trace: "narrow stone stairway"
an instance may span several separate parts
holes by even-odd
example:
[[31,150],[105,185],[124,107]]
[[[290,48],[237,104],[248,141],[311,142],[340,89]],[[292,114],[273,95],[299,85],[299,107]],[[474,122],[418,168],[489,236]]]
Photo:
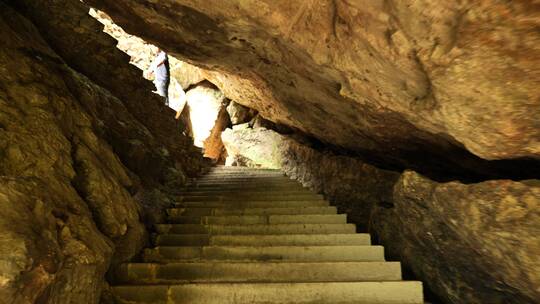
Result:
[[145,249],[143,256],[144,263],[126,263],[116,270],[113,291],[118,303],[203,303],[207,304],[274,303],[423,303],[422,282],[402,281],[400,263],[384,261],[384,247],[371,245],[369,234],[358,234],[354,224],[347,224],[346,215],[340,214],[323,197],[303,187],[277,170],[252,169],[233,167],[217,167],[209,174],[192,182],[186,188],[180,201],[168,211],[168,222],[157,225],[153,248]]

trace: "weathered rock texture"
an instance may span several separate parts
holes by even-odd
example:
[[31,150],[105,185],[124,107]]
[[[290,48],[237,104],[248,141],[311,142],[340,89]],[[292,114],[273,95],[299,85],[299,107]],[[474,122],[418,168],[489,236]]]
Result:
[[[0,1],[0,35],[2,39],[0,56],[0,303],[98,303],[104,282],[104,276],[110,265],[131,259],[146,242],[145,210],[152,199],[146,192],[148,184],[155,188],[162,184],[177,185],[182,183],[186,174],[200,171],[201,157],[188,139],[180,135],[171,114],[160,105],[160,101],[141,91],[145,84],[129,78],[131,74],[128,61],[120,61],[112,40],[108,40],[97,22],[87,15],[88,9],[78,1]],[[108,78],[98,72],[100,67],[109,66]],[[28,16],[28,20],[12,8],[10,4]],[[171,157],[183,154],[185,159]]]
[[[154,85],[141,77],[141,70],[134,66],[129,64],[130,56],[116,48],[117,40],[102,32],[103,25],[89,15],[89,7],[79,1],[70,0],[60,1],[29,1],[13,1],[16,6],[31,18],[34,23],[38,26],[43,37],[66,62],[71,67],[78,72],[83,74],[98,85],[106,89],[121,100],[130,113],[148,129],[171,155],[173,160],[183,160],[183,164],[176,164],[193,175],[198,173],[197,159],[193,157],[195,150],[191,151],[187,147],[191,146],[191,139],[181,135],[181,132],[171,132],[171,130],[183,130],[183,126],[173,119],[175,111],[163,106],[163,99],[152,92]],[[193,163],[193,167],[188,166]]]
[[371,213],[375,204],[386,204],[392,201],[392,187],[399,177],[398,173],[392,171],[382,170],[354,158],[336,155],[330,152],[322,152],[292,138],[264,128],[248,128],[246,124],[227,129],[223,132],[222,137],[231,163],[253,167],[280,168],[289,176],[300,181],[303,185],[323,194],[343,213],[347,213],[349,220],[355,223],[360,231],[368,231]]
[[506,180],[497,180],[468,185],[456,182],[444,183],[436,183],[414,172],[405,172],[394,187],[394,206],[378,207],[374,217],[373,228],[392,256],[400,259],[414,271],[425,283],[448,303],[537,303],[540,298],[540,255],[540,180],[517,182]]
[[237,103],[238,102],[231,101],[227,107],[226,109],[229,115],[231,122],[233,125],[242,124],[251,121],[257,113],[254,110]]
[[[217,72],[207,78],[222,89],[226,96],[261,112],[265,118],[293,127],[328,144],[354,151],[365,159],[396,168],[414,168],[441,176],[534,176],[540,157],[540,75],[535,68],[540,64],[538,27],[540,12],[532,1],[398,1],[354,1],[336,0],[314,1],[235,1],[175,0],[150,1],[86,0],[91,4],[105,10],[125,29],[165,48],[180,57]],[[511,163],[482,161],[517,158],[535,159],[518,171]]]

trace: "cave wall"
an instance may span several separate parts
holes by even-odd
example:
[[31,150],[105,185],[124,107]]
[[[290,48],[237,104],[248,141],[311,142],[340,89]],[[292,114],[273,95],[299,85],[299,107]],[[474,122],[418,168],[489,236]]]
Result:
[[[203,168],[202,157],[187,138],[178,137],[179,129],[166,109],[161,110],[158,99],[143,100],[144,94],[135,101],[124,99],[131,93],[128,81],[122,95],[119,87],[99,85],[110,79],[101,79],[79,67],[73,68],[70,64],[79,59],[89,67],[93,61],[106,65],[104,58],[111,58],[110,66],[118,76],[130,68],[127,61],[119,63],[116,56],[104,57],[107,52],[117,53],[111,40],[101,41],[101,60],[97,57],[75,59],[60,52],[61,48],[56,42],[84,46],[86,36],[76,36],[82,31],[101,33],[101,29],[88,26],[86,15],[69,10],[68,2],[64,2],[64,14],[53,14],[49,10],[40,11],[40,19],[34,20],[22,1],[17,3],[0,1],[0,34],[2,41],[0,52],[0,219],[0,297],[2,303],[98,303],[106,283],[104,277],[110,266],[131,259],[147,241],[144,221],[148,219],[148,205],[166,202],[166,186],[182,185],[186,176]],[[68,18],[70,23],[61,27],[63,31],[52,32]],[[148,117],[158,119],[158,123],[148,123]],[[185,155],[185,159],[174,159],[173,155]],[[141,115],[146,101],[146,116]],[[31,17],[26,19],[19,11]]]
[[[142,71],[136,67],[129,64],[130,56],[116,48],[117,40],[103,32],[103,25],[88,14],[90,8],[82,2],[73,0],[57,1],[29,1],[13,1],[13,5],[26,15],[38,26],[43,37],[62,58],[75,70],[83,74],[98,85],[110,91],[114,96],[118,97],[133,116],[143,124],[171,155],[171,159],[185,161],[175,164],[190,175],[196,175],[199,171],[197,156],[192,159],[192,155],[198,155],[195,147],[190,151],[187,147],[191,146],[192,140],[188,137],[182,136],[183,126],[172,118],[176,114],[173,110],[163,106],[163,98],[151,92],[155,89],[153,84],[142,77]],[[169,132],[172,130],[180,130],[180,132]]]
[[[442,1],[422,0],[361,2],[344,0],[304,1],[221,1],[189,0],[133,1],[87,0],[90,4],[107,11],[116,22],[129,32],[161,46],[176,56],[209,70],[208,79],[218,86],[228,98],[259,111],[266,119],[292,127],[327,144],[353,152],[363,159],[393,169],[411,168],[441,178],[448,177],[503,178],[510,175],[514,178],[534,177],[540,166],[540,97],[537,89],[540,77],[532,68],[539,65],[537,28],[540,13],[533,1]],[[529,163],[502,163],[489,161],[519,159],[529,159]]]

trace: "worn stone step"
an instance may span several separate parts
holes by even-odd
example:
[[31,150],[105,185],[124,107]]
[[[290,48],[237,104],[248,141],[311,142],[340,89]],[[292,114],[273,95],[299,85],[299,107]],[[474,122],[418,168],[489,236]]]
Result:
[[284,175],[251,175],[242,174],[237,176],[232,175],[210,176],[201,177],[189,180],[192,182],[207,182],[211,181],[222,182],[226,181],[227,182],[250,182],[254,181],[261,182],[297,182]]
[[198,284],[114,286],[113,291],[118,303],[123,303],[196,304],[319,304],[423,304],[423,298],[422,282],[413,281],[401,281],[399,282],[350,282],[298,283],[222,283]]
[[166,264],[146,263],[129,263],[120,265],[114,273],[116,282],[124,284],[170,284],[199,282],[203,283],[232,282],[337,282],[364,281],[394,281],[401,280],[401,270],[399,262],[311,262],[307,263],[289,262],[204,262],[189,262],[187,263],[170,263]]
[[261,192],[239,193],[226,194],[228,193],[203,195],[195,194],[188,194],[176,196],[177,201],[181,202],[184,201],[194,202],[207,201],[247,201],[245,200],[254,201],[270,201],[274,200],[285,201],[294,201],[317,200],[325,200],[323,195],[308,192],[294,193],[280,192],[276,191],[274,192]]
[[254,182],[250,183],[245,183],[241,184],[237,183],[201,183],[189,185],[182,189],[204,190],[205,191],[209,189],[212,190],[219,190],[226,191],[230,189],[241,191],[265,191],[272,190],[270,191],[285,190],[307,190],[301,184],[293,183],[261,183]]
[[264,208],[209,208],[201,207],[179,208],[172,208],[167,210],[167,214],[171,216],[199,216],[222,215],[286,215],[319,214],[337,214],[337,208],[332,206],[323,206],[319,207],[304,207]]
[[331,215],[233,215],[211,216],[167,216],[167,223],[190,224],[197,224],[210,225],[214,224],[219,225],[231,225],[274,224],[303,224],[345,224],[347,219],[345,214],[335,214]]
[[223,171],[219,172],[214,172],[204,175],[198,177],[199,179],[202,178],[227,176],[236,177],[255,176],[268,177],[268,176],[272,177],[277,176],[281,177],[285,177],[285,174],[283,172],[275,171],[267,171],[269,172],[261,171],[257,171],[259,172],[254,171],[248,172],[249,171],[244,172],[238,171]]
[[276,224],[270,225],[266,224],[258,225],[209,225],[187,224],[155,224],[156,232],[160,234],[214,234],[219,235],[274,234],[339,234],[356,233],[356,228],[354,224]]
[[180,202],[185,201],[193,202],[200,201],[232,201],[230,200],[239,201],[255,201],[282,200],[324,200],[324,196],[322,195],[310,193],[298,194],[294,194],[266,193],[256,193],[252,194],[246,193],[247,194],[227,195],[223,194],[219,195],[185,195],[177,196],[177,200]]
[[219,235],[197,234],[158,234],[153,236],[153,243],[157,246],[246,246],[328,246],[341,245],[345,246],[350,245],[371,245],[370,234],[298,234],[276,235]]
[[192,185],[188,187],[184,187],[179,189],[179,191],[203,191],[210,192],[233,191],[301,191],[310,190],[306,188],[299,184],[275,185],[268,184],[262,185],[240,185],[236,184],[220,185],[209,185],[202,184],[198,185]]
[[233,171],[231,170],[240,171],[268,171],[272,172],[274,171],[278,172],[282,172],[281,171],[280,169],[264,168],[255,168],[239,166],[228,166],[218,165],[220,166],[216,166],[211,169],[211,172],[216,171]]
[[145,262],[161,262],[159,263],[178,261],[209,261],[213,260],[228,261],[293,261],[302,262],[365,261],[384,261],[384,250],[382,246],[263,246],[259,247],[225,246],[180,247],[168,246],[159,246],[154,248],[144,250],[143,258]]
[[[208,190],[194,189],[186,190],[181,192],[181,196],[214,196],[218,195],[225,196],[248,195],[266,195],[275,194],[277,191],[274,189],[261,188],[263,189],[243,189],[239,190],[235,189],[230,190],[218,189]],[[297,189],[281,189],[278,193],[281,195],[294,195],[313,194],[317,194],[312,191],[308,189],[302,188]]]
[[229,208],[233,209],[244,208],[288,208],[311,207],[324,207],[329,206],[329,202],[322,200],[302,200],[298,201],[292,200],[281,200],[277,201],[267,200],[262,200],[258,201],[187,201],[174,204],[174,207],[181,208],[197,207],[216,208]]

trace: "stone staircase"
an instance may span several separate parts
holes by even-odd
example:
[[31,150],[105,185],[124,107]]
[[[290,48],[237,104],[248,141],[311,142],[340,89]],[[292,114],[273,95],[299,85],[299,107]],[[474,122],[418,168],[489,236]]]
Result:
[[384,247],[371,245],[369,234],[357,234],[354,224],[346,224],[346,215],[340,214],[322,197],[302,187],[276,170],[253,169],[234,167],[217,167],[208,175],[189,184],[180,201],[168,211],[168,223],[156,225],[155,248],[145,249],[143,255],[144,263],[126,263],[116,270],[113,291],[118,303],[203,303],[207,304],[272,303],[423,303],[422,282],[402,281],[400,263],[384,261]]

